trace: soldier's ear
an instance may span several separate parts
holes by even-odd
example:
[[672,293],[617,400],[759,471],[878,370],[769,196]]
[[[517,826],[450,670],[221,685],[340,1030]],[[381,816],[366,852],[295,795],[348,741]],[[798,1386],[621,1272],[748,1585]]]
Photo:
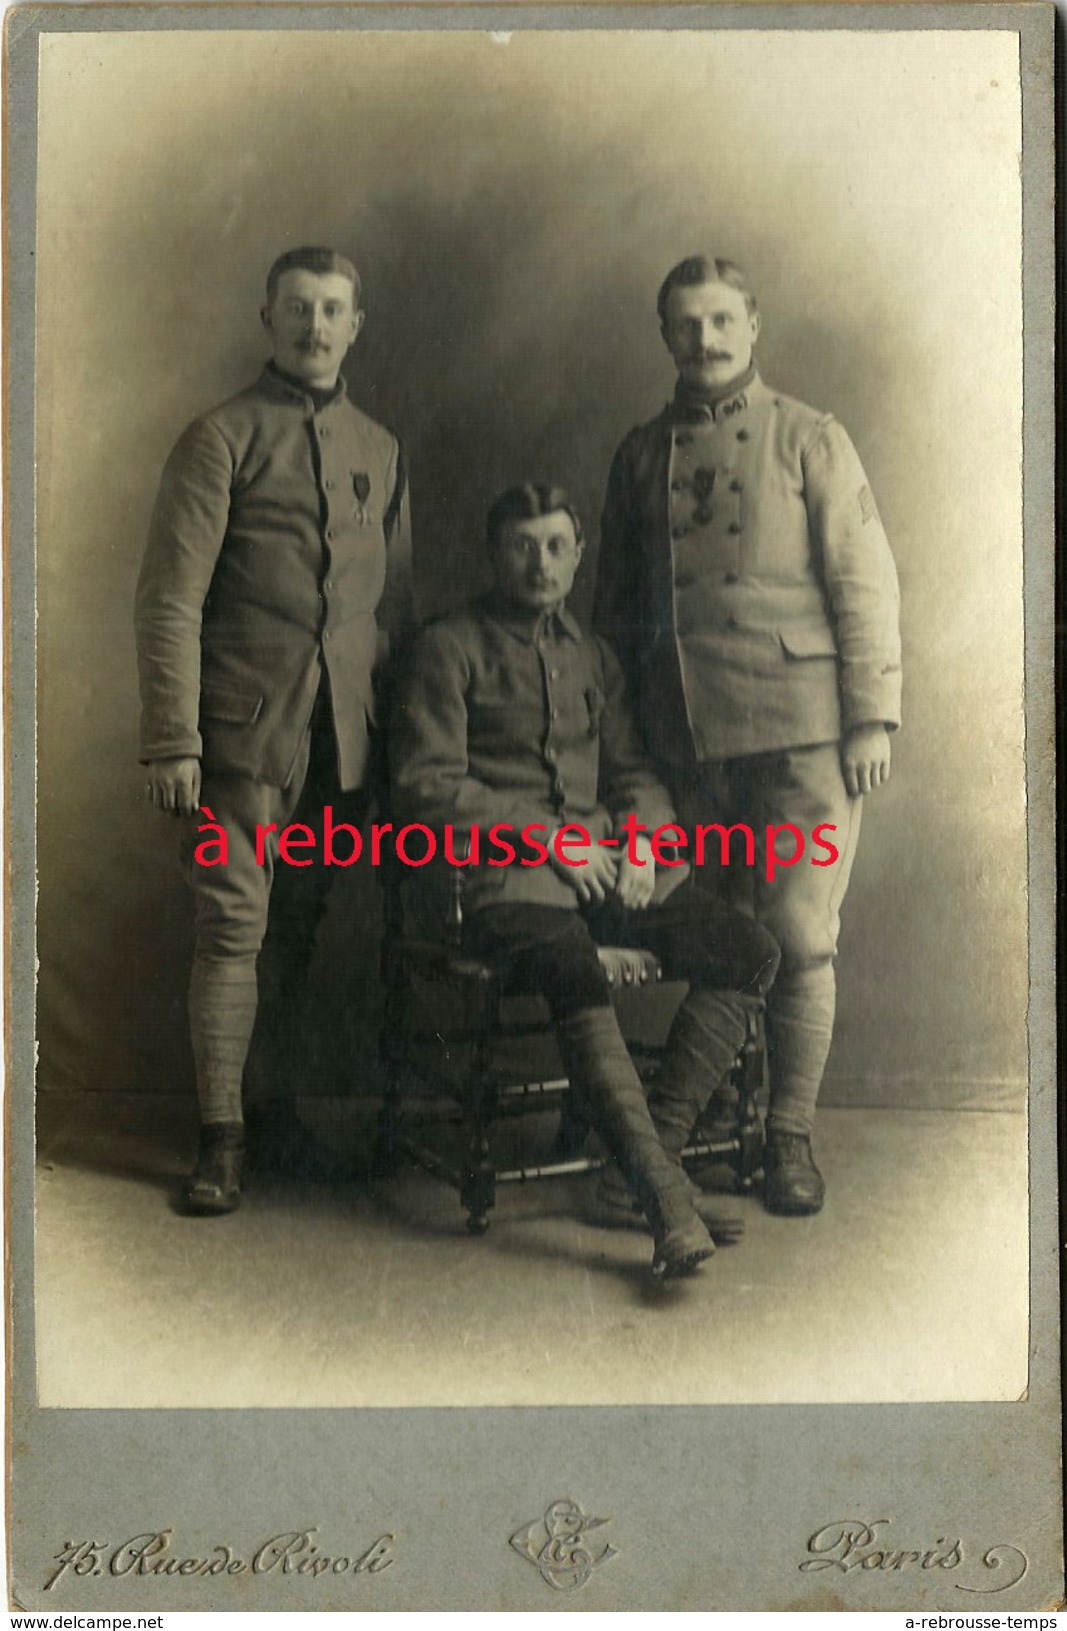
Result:
[[353,326],[351,339],[349,343],[353,344],[362,328],[365,320],[365,312],[361,309],[356,309],[353,314]]
[[757,311],[750,315],[750,329],[753,345],[756,341],[760,330],[760,313]]
[[269,303],[265,303],[260,310],[260,314],[262,326],[269,335],[273,336],[273,332],[270,315],[270,308]]

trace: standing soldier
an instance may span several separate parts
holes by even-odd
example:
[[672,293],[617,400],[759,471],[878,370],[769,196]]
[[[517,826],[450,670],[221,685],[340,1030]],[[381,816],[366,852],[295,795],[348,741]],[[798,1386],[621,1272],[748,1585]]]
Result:
[[[823,1204],[824,1184],[810,1151],[814,1112],[832,1037],[839,914],[855,855],[863,796],[889,780],[891,732],[900,722],[899,597],[894,563],[867,478],[846,432],[831,418],[764,385],[752,357],[761,319],[742,270],[727,260],[698,256],[676,265],[658,292],[661,332],[679,374],[674,398],[656,418],[630,432],[614,456],[603,517],[594,625],[617,647],[650,745],[664,765],[683,823],[748,824],[756,834],[755,865],[726,874],[728,889],[750,888],[755,915],[779,941],[783,961],[766,1009],[770,1086],[763,1196],[768,1211],[789,1215],[814,1214]],[[825,847],[799,848],[824,823],[838,856],[830,865]],[[778,843],[766,854],[766,828],[782,828]]]
[[[349,403],[339,366],[363,325],[358,274],[350,261],[331,249],[302,248],[283,255],[270,270],[262,316],[274,357],[252,386],[195,421],[179,440],[164,470],[137,592],[136,623],[142,703],[141,752],[148,801],[181,821],[181,854],[197,907],[189,1012],[201,1118],[199,1159],[182,1195],[188,1210],[206,1215],[231,1211],[239,1203],[245,1148],[242,1078],[261,992],[272,1035],[276,1079],[271,1095],[247,1121],[256,1158],[291,1163],[295,1128],[295,1032],[313,941],[331,873],[318,864],[285,867],[271,904],[279,832],[294,821],[306,823],[319,838],[311,854],[320,857],[324,805],[333,804],[336,819],[359,823],[373,787],[375,688],[388,649],[388,629],[399,632],[410,622],[411,566],[406,480],[399,441]],[[227,834],[226,864],[205,865],[196,857],[198,813]],[[270,955],[257,964],[271,903]],[[257,855],[257,828],[270,834]]]

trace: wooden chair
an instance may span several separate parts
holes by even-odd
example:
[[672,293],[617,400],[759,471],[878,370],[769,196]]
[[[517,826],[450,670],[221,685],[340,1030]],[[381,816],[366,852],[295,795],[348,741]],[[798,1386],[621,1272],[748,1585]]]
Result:
[[[385,894],[382,969],[384,1004],[379,1050],[386,1085],[377,1125],[375,1169],[391,1172],[405,1159],[456,1188],[472,1234],[486,1232],[498,1185],[591,1172],[606,1164],[606,1155],[585,1153],[589,1129],[562,1074],[530,1074],[507,1055],[554,1034],[547,1006],[539,996],[510,988],[495,968],[462,952],[464,870],[451,867],[442,911],[413,930],[405,897],[410,886],[396,866],[381,871]],[[748,1190],[762,1158],[763,1136],[755,1097],[763,1084],[762,1026],[754,1019],[736,1062],[737,1119],[727,1139],[694,1139],[683,1154],[688,1167],[713,1162],[731,1169],[737,1190]],[[494,1154],[494,1127],[518,1117],[555,1108],[561,1113],[554,1141],[540,1158],[498,1161]],[[661,967],[651,951],[601,946],[598,952],[614,996],[655,987],[662,979]],[[630,1044],[639,1071],[645,1081],[653,1077],[662,1048]]]

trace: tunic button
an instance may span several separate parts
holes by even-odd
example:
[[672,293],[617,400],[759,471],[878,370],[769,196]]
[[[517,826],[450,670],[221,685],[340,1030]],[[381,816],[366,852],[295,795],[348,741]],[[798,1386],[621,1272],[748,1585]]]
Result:
[[730,490],[733,492],[741,492],[743,489],[743,485],[740,480],[734,479],[730,484]]
[[727,617],[725,625],[727,629],[736,630],[739,626],[737,619],[733,617]]
[[735,584],[740,581],[738,573],[727,573],[724,578],[724,582],[728,584]]
[[324,483],[326,490],[333,490],[335,484],[332,478],[327,478]]
[[683,490],[688,484],[684,478],[677,477],[672,479],[671,484],[671,490],[677,492]]
[[555,707],[551,709],[551,718],[556,721],[559,717],[559,709]]
[[742,531],[742,526],[738,523],[734,522],[729,525],[728,532],[733,535],[739,535]]
[[326,541],[333,541],[335,534],[333,529],[327,528],[325,533]]
[[737,431],[737,440],[743,442],[750,439],[750,434],[747,429],[742,428]]
[[320,438],[325,439],[329,437],[329,427],[325,425],[318,426]]
[[553,765],[556,761],[556,752],[551,748],[546,748],[544,755],[546,762]]
[[329,630],[325,630],[322,637],[324,642],[330,641],[331,635]]
[[323,586],[324,591],[329,592],[333,590],[333,583],[331,579],[325,579]]
[[690,530],[689,526],[681,525],[677,525],[671,529],[671,536],[675,539],[680,539],[686,536]]

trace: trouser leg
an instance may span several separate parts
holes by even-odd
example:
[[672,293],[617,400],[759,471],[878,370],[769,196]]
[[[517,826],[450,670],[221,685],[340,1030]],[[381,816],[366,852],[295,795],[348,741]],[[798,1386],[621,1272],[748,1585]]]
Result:
[[694,1211],[684,1173],[665,1153],[650,1114],[643,1087],[618,1026],[593,939],[575,911],[506,904],[479,912],[467,925],[466,940],[472,950],[505,964],[512,974],[539,989],[549,1002],[556,1024],[563,1063],[580,1106],[632,1186],[656,1239],[655,1271],[668,1274],[686,1272],[714,1250],[712,1240]]
[[835,975],[832,962],[828,961],[784,968],[767,1011],[766,1026],[769,1069],[772,1089],[767,1118],[768,1132],[778,1130],[809,1135],[814,1123],[817,1101],[832,1040],[835,1011]]
[[[777,754],[763,796],[764,819],[774,824],[790,821],[804,833],[808,848],[802,860],[767,879],[765,866],[760,870],[755,887],[755,916],[773,932],[782,948],[782,967],[767,1006],[767,1037],[770,1089],[767,1130],[810,1135],[833,1034],[836,1000],[834,961],[837,950],[841,906],[849,883],[859,836],[863,800],[848,796],[841,773],[839,747],[837,743]],[[820,823],[835,830],[823,834],[838,849],[837,859],[827,866],[811,865],[811,835]],[[792,834],[785,836],[786,851],[793,853]]]
[[[207,1123],[242,1121],[241,1083],[258,1004],[256,964],[266,925],[271,882],[270,869],[255,864],[255,823],[259,813],[269,820],[266,807],[271,790],[240,777],[205,776],[200,818],[191,817],[182,836],[183,860],[196,905],[196,936],[187,1005],[202,1120]],[[199,824],[207,809],[227,835],[226,863],[205,867],[195,859]]]
[[[277,856],[277,833],[291,820],[307,775],[308,741],[304,741],[290,788],[278,789],[242,776],[205,772],[200,813],[183,823],[180,857],[194,896],[196,912],[195,948],[189,988],[189,1018],[201,1114],[213,1123],[242,1121],[242,1080],[259,1004],[257,964],[266,931]],[[224,863],[202,866],[196,854],[208,812],[226,835],[227,851]],[[274,825],[275,832],[257,848],[257,832]]]
[[778,945],[767,930],[735,910],[702,897],[692,885],[683,885],[661,908],[632,916],[632,931],[644,945],[655,951],[668,977],[687,980],[690,988],[671,1025],[663,1062],[649,1098],[650,1109],[666,1150],[679,1158],[694,1124],[712,1097],[729,1078],[747,1032],[751,1011],[760,1009],[774,981],[779,959]]
[[272,885],[268,918],[258,962],[259,1008],[245,1079],[245,1097],[248,1108],[279,1124],[295,1117],[295,1105],[302,1062],[302,1027],[312,958],[318,928],[325,911],[332,872],[325,866],[322,839],[325,805],[332,805],[336,822],[348,814],[335,808],[346,800],[339,792],[336,749],[328,684],[324,678],[314,707],[309,730],[297,762],[283,826],[295,822],[309,828],[314,840],[296,856],[302,862],[310,858],[312,865],[279,864],[276,834],[271,839]]
[[729,1076],[747,1031],[747,1014],[743,1001],[729,994],[697,989],[686,998],[675,1017],[668,1038],[666,1053],[649,1097],[649,1108],[665,1149],[679,1159],[695,1123],[716,1090]]
[[242,1122],[242,1077],[257,1010],[257,987],[255,958],[221,959],[198,955],[194,960],[188,994],[188,1010],[201,1122],[203,1126]]
[[[752,1010],[762,1008],[764,996],[774,979],[779,953],[772,936],[748,917],[701,894],[690,882],[677,889],[662,905],[641,913],[621,914],[618,910],[597,914],[593,924],[598,938],[643,945],[655,952],[668,978],[688,980],[689,991],[673,1019],[663,1059],[648,1098],[650,1114],[666,1153],[681,1169],[681,1156],[692,1129],[714,1093],[729,1079],[747,1031]],[[723,1215],[714,1204],[694,1190],[694,1202],[717,1243],[739,1238],[740,1220]],[[609,1170],[604,1176],[599,1196],[603,1209],[621,1223],[625,1199],[619,1195],[619,1177]]]
[[[720,868],[714,838],[709,846],[701,883],[724,899],[742,904],[773,936],[781,948],[781,967],[768,997],[766,1023],[770,1077],[768,1126],[809,1133],[832,1038],[835,1006],[833,961],[837,950],[841,905],[848,886],[859,834],[862,800],[848,796],[841,773],[839,744],[831,743],[700,767],[679,792],[686,822],[746,823],[755,835],[753,864],[747,867],[740,835],[733,836],[729,867]],[[778,861],[768,866],[767,828],[793,826],[803,835],[804,851],[793,864],[787,864],[797,851],[793,833],[781,832]],[[836,861],[824,866],[828,851],[814,847],[812,835],[819,825],[838,852]],[[722,1096],[727,1117],[729,1095]]]
[[643,1087],[620,1032],[611,1006],[580,1010],[566,1015],[558,1024],[561,1051],[565,1067],[582,1106],[637,1197],[657,1239],[679,1230],[691,1229],[695,1215],[683,1172],[665,1151],[652,1118]]

